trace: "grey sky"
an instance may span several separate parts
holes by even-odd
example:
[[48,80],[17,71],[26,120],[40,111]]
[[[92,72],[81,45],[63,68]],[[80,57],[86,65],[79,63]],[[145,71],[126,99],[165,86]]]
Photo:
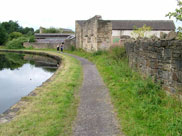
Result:
[[177,6],[176,0],[15,0],[1,0],[0,17],[0,22],[11,20],[18,21],[20,25],[24,26],[33,27],[37,29],[39,26],[48,27],[57,27],[70,28],[74,30],[75,26],[75,20],[85,20],[96,15],[101,15],[103,19],[114,20],[165,20],[169,18],[164,15],[171,11],[174,11]]

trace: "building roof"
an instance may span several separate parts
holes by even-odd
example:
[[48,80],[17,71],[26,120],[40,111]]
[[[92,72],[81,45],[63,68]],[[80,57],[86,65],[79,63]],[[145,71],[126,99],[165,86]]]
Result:
[[[149,26],[153,29],[151,30],[164,30],[169,31],[173,30],[173,31],[175,30],[175,26],[173,20],[110,20],[112,23],[112,30],[133,30],[135,25],[137,28],[138,26],[138,28],[143,26],[144,25]],[[78,20],[77,23],[81,26],[83,25],[86,20]]]
[[173,21],[171,20],[111,20],[112,24],[112,29],[115,30],[133,30],[135,25],[138,28],[143,26],[144,25],[149,26],[153,29],[151,30],[175,30],[175,26]]
[[75,34],[65,33],[36,33],[33,35],[38,36],[68,36],[73,35]]

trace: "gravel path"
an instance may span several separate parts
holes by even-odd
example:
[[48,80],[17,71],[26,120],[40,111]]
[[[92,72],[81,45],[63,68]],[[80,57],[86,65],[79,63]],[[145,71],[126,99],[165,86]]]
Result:
[[72,55],[70,55],[80,60],[83,67],[83,74],[84,78],[83,79],[83,83],[80,92],[80,105],[78,109],[78,113],[74,128],[73,129],[73,136],[114,136],[121,135],[119,130],[118,123],[114,115],[113,108],[110,99],[109,93],[102,79],[99,74],[95,65],[89,61],[83,58]]

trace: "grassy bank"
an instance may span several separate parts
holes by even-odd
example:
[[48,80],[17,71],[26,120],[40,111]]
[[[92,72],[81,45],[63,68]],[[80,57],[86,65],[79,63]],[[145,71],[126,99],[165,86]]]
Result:
[[18,111],[17,115],[11,122],[0,125],[0,136],[61,136],[69,136],[72,132],[72,123],[76,116],[76,113],[79,100],[78,95],[77,95],[82,78],[81,66],[79,62],[75,59],[71,57],[64,55],[59,54],[55,52],[50,52],[48,53],[58,55],[63,58],[62,64],[60,68],[56,72],[50,80],[50,81],[43,84],[43,86],[39,87],[35,90],[36,96],[27,96],[22,99],[23,104],[22,108]]
[[112,51],[106,52],[86,53],[82,51],[74,51],[70,53],[87,58],[96,64],[97,67],[106,84],[109,89],[112,100],[120,123],[122,127],[123,132],[128,136],[182,136],[182,104],[177,98],[168,96],[165,93],[160,87],[152,82],[150,78],[148,79],[143,79],[138,73],[131,70],[128,65],[128,61],[124,53],[124,49],[113,49]]

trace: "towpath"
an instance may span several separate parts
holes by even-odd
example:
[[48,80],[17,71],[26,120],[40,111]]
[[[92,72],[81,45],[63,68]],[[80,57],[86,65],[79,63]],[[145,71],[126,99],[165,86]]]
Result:
[[77,56],[71,55],[80,61],[82,65],[83,69],[83,81],[82,86],[80,92],[80,104],[78,109],[78,113],[73,130],[73,136],[114,136],[121,135],[119,129],[117,120],[115,117],[108,90],[105,85],[100,75],[99,74],[95,65],[89,61],[83,58]]

